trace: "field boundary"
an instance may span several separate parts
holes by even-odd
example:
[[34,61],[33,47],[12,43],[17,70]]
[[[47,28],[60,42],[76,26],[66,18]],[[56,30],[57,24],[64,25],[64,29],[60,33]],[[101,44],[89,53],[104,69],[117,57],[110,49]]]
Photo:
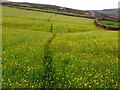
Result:
[[95,17],[83,15],[73,14],[61,12],[58,12],[46,10],[42,10],[37,8],[35,9],[27,6],[23,6],[14,4],[6,3],[2,3],[2,6],[12,7],[15,8],[27,10],[41,12],[51,13],[56,14],[69,16],[78,17],[87,18],[91,19],[95,19],[95,25],[101,28],[103,28],[107,30],[120,30],[120,29],[119,25],[118,27],[106,25],[104,24],[102,24],[98,21],[103,20],[104,20],[116,22],[120,22],[120,20],[116,18],[108,16],[102,13],[101,14],[99,13],[100,14],[95,14]]
[[15,5],[14,5],[10,4],[12,5],[2,4],[2,6],[12,7],[15,8],[27,10],[34,11],[42,12],[51,13],[62,15],[70,16],[77,17],[81,17],[86,18],[95,19],[95,17],[88,16],[75,14],[64,13],[62,12],[57,12],[45,10],[42,10],[38,9],[40,10],[36,10],[34,9],[29,7],[29,8],[25,6]]
[[109,16],[103,13],[98,13],[100,14],[96,13],[96,17],[100,19],[100,20],[104,20],[116,22],[120,22],[120,19],[116,17]]
[[[106,25],[102,24],[98,21],[100,21],[100,19],[97,18],[95,19],[95,23],[98,27],[103,28],[109,30],[115,30],[113,31],[117,30],[115,31],[119,30],[120,30],[120,29],[119,25],[118,27]],[[101,21],[102,20],[103,20],[102,18]]]

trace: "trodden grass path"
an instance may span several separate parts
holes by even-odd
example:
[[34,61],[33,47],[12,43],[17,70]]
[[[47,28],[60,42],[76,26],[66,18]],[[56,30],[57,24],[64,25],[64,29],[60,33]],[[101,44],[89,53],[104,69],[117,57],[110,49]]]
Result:
[[56,15],[52,20],[53,25],[48,21],[48,17],[54,14],[44,13],[18,9],[13,8],[3,7],[3,19],[2,26],[3,24],[2,39],[3,39],[2,46],[2,84],[3,88],[44,88],[44,87],[48,88],[52,87],[59,88],[118,88],[118,31],[108,31],[100,28],[93,24],[94,20],[90,19],[74,17],[60,15]]
[[[52,66],[52,62],[53,58],[52,60],[53,56],[52,58],[52,52],[50,50],[50,45],[54,38],[55,38],[56,34],[54,33],[53,32],[53,24],[51,24],[50,31],[48,32],[52,33],[52,37],[49,39],[45,45],[45,48],[44,53],[45,51],[44,55],[44,59],[45,71],[43,77],[43,83],[44,81],[43,87],[46,88],[50,88],[54,87],[54,79],[53,81],[54,70]],[[48,20],[48,22],[49,22],[49,21]]]

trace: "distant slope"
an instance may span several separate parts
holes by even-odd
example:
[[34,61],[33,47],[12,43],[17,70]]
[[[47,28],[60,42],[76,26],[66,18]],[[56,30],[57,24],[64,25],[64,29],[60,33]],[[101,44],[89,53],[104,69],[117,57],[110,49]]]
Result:
[[0,0],[0,5],[5,2],[10,2],[7,0]]
[[38,10],[47,12],[51,13],[62,14],[66,15],[79,16],[83,16],[91,18],[95,18],[95,12],[103,13],[109,15],[107,16],[117,17],[118,15],[118,9],[111,9],[97,10],[81,10],[75,9],[64,7],[54,5],[42,4],[31,3],[23,2],[3,2],[2,5],[7,6],[20,8],[19,7],[22,9],[27,9]]
[[8,3],[3,3],[5,6],[5,4],[8,5],[12,5],[10,4],[24,7],[32,8],[43,9],[44,10],[55,11],[64,12],[74,14],[84,14],[84,11],[75,9],[73,9],[65,7],[58,6],[54,5],[40,4],[31,3],[23,2],[6,2]]
[[0,2],[10,2],[7,0],[0,0]]
[[80,17],[89,18],[94,19],[95,17],[95,13],[93,11],[87,10],[81,10],[75,9],[64,7],[54,5],[40,4],[31,3],[23,2],[3,2],[2,5],[5,6],[12,7],[16,8],[29,10],[38,11],[50,13],[53,13],[58,14],[71,16]]
[[100,10],[96,10],[96,11],[101,13],[108,14],[115,16],[118,16],[118,13],[120,13],[120,8],[115,8],[117,9],[108,9]]

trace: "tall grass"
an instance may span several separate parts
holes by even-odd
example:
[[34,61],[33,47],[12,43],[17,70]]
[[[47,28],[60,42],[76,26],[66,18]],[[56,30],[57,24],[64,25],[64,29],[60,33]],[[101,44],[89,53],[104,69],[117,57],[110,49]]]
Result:
[[92,32],[85,32],[74,34],[70,34],[60,35],[54,39],[54,40],[51,45],[51,49],[53,58],[53,66],[56,74],[55,75],[55,86],[60,88],[64,87],[65,88],[85,88],[83,87],[90,88],[114,88],[118,86],[118,59],[117,55],[118,51],[118,46],[117,32],[105,32],[96,31]]
[[[2,76],[3,76],[2,80],[2,84],[3,88],[42,88],[46,87],[48,88],[52,86],[48,84],[53,83],[52,87],[58,88],[114,88],[118,88],[118,56],[117,58],[118,52],[118,31],[106,31],[94,25],[94,20],[92,19],[73,17],[69,16],[57,15],[46,13],[30,11],[18,9],[13,8],[3,7],[3,21],[2,23],[3,27],[2,40],[3,38],[2,47],[2,71],[3,69]],[[51,68],[50,76],[46,79],[45,78],[46,72]],[[48,55],[51,61],[50,64],[46,63],[48,59]],[[54,15],[49,22],[48,23],[48,18]],[[52,33],[51,30],[51,23],[52,25]],[[47,58],[46,60],[45,55]]]

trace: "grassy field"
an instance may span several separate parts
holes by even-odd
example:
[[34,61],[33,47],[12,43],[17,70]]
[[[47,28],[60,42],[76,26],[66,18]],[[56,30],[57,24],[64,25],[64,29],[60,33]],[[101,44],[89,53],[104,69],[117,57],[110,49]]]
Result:
[[101,21],[100,22],[100,23],[111,26],[116,26],[117,28],[120,24],[120,23],[116,22],[108,21],[103,20]]
[[[73,17],[69,16],[57,15],[47,13],[37,12],[5,7],[2,7],[3,11],[2,26],[3,24],[2,37],[2,84],[3,88],[52,88],[50,87],[59,88],[118,88],[118,31],[108,31],[100,28],[94,25],[94,20],[92,19]],[[49,22],[48,19],[52,16],[53,16]]]

